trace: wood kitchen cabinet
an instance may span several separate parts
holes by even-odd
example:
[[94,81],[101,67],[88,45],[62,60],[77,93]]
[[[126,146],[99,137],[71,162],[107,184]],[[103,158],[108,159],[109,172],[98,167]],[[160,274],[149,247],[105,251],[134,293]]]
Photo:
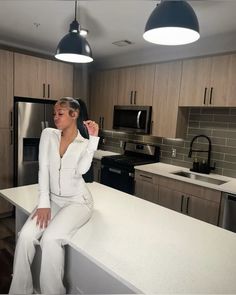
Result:
[[92,163],[93,167],[93,172],[94,180],[95,182],[99,182],[100,184],[101,174],[101,160],[97,159],[93,159]]
[[135,196],[154,203],[157,203],[158,195],[158,186],[156,182],[155,176],[156,175],[145,172],[136,170],[135,173]]
[[13,124],[13,53],[8,51],[2,50],[0,50],[0,128],[12,128]]
[[187,115],[188,110],[185,108],[178,108],[179,100],[179,94],[181,78],[182,66],[181,60],[176,62],[162,63],[156,65],[155,77],[152,107],[153,105],[152,114],[152,123],[151,132],[153,136],[172,138],[184,138],[185,136],[188,116]]
[[27,55],[16,53],[14,53],[14,96],[26,97],[39,98],[48,98],[56,100],[64,96],[73,96],[73,66],[63,63]]
[[234,106],[236,105],[235,101],[236,89],[235,76],[236,72],[235,68],[236,64],[236,54],[232,55],[227,55],[208,57],[187,60],[183,61],[183,66],[179,106],[204,106],[219,107]]
[[[0,136],[1,140],[0,149],[0,189],[2,189],[9,188],[13,186],[13,132],[11,129],[7,128],[8,129],[0,129]],[[2,214],[6,214],[12,211],[13,210],[13,206],[2,198],[0,198],[0,215]]]
[[159,176],[157,181],[159,185],[158,198],[158,204],[168,208],[182,213],[200,220],[216,225],[218,225],[219,221],[220,207],[221,196],[221,192],[192,184],[186,183],[185,182],[168,178]]
[[100,129],[112,129],[113,121],[113,112],[114,106],[117,102],[118,77],[118,70],[108,70],[110,71],[105,71],[94,73],[91,78],[91,82],[90,105],[90,117],[98,123]]
[[154,82],[155,72],[155,65],[141,65],[143,66],[132,67],[120,69],[118,72],[118,90],[117,105],[144,105],[151,106],[152,102]]

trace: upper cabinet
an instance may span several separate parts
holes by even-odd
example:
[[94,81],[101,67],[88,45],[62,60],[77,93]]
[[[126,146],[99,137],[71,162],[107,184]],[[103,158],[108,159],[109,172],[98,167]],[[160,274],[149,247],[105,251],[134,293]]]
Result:
[[235,106],[236,104],[235,100],[236,88],[235,78],[236,70],[235,68],[236,64],[236,55],[223,55],[221,56],[208,57],[188,60],[183,61],[183,66],[179,106],[207,106],[218,107]]
[[39,98],[43,98],[58,99],[64,96],[73,96],[73,66],[71,65],[59,62],[17,53],[14,53],[14,96],[26,97]]
[[13,112],[12,114],[13,108],[13,53],[8,51],[2,50],[0,50],[0,90],[1,88],[0,95],[0,128],[12,128],[13,126]]
[[91,81],[90,104],[90,115],[91,119],[97,121],[100,129],[112,129],[113,111],[114,105],[117,104],[118,77],[118,70],[108,70],[110,71],[95,72],[91,77]]
[[186,114],[187,110],[186,109],[178,108],[179,98],[179,94],[181,78],[182,62],[178,61],[176,62],[162,63],[156,65],[155,79],[152,106],[153,106],[152,117],[152,135],[160,137],[167,137],[174,138],[178,137],[183,138],[185,134],[187,124],[186,123],[187,118]]
[[144,66],[131,67],[118,70],[118,90],[117,105],[152,105],[152,100],[154,83],[155,71],[155,65],[142,65]]

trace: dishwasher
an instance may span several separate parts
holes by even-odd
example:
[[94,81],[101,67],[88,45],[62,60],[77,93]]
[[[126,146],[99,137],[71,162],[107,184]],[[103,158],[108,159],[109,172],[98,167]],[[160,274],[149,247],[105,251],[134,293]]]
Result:
[[227,193],[223,193],[223,199],[224,205],[222,222],[222,226],[223,228],[231,231],[236,233],[236,195],[234,194]]

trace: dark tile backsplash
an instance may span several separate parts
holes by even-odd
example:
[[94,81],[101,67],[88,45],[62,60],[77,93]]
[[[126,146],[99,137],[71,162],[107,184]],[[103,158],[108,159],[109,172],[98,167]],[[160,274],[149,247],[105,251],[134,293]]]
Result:
[[[195,135],[203,134],[209,136],[212,142],[212,158],[211,165],[216,164],[216,169],[214,173],[225,175],[225,176],[236,177],[236,108],[190,108],[189,115],[187,133],[185,139],[170,139],[144,135],[127,134],[123,132],[107,131],[101,131],[101,139],[99,148],[121,153],[123,152],[123,148],[124,141],[130,141],[147,143],[160,146],[161,150],[161,156],[160,161],[166,163],[189,168],[192,167],[192,163],[195,157],[200,161],[207,159],[207,153],[193,153],[192,158],[188,158],[190,142]],[[194,148],[207,149],[208,145],[207,140],[200,138],[194,143]],[[172,148],[176,149],[176,157],[172,159],[171,154]]]

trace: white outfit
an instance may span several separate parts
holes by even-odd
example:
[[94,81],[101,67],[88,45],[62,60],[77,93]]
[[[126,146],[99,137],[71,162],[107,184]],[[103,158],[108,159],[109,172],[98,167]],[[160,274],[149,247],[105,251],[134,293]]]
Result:
[[30,267],[34,257],[35,251],[35,245],[40,243],[42,251],[42,257],[40,279],[41,292],[45,294],[66,294],[63,283],[64,271],[64,246],[71,235],[80,227],[88,221],[92,214],[93,202],[92,197],[82,177],[90,168],[94,152],[97,149],[99,137],[90,136],[89,140],[82,137],[79,132],[76,138],[68,147],[62,158],[60,157],[59,150],[61,135],[61,130],[51,128],[47,128],[42,131],[39,148],[39,202],[37,208],[51,208],[51,221],[46,229],[41,229],[36,224],[36,218],[30,219],[35,210],[28,219],[20,232],[15,252],[13,274],[13,278],[9,293],[12,294],[33,294],[33,289],[32,276]]

